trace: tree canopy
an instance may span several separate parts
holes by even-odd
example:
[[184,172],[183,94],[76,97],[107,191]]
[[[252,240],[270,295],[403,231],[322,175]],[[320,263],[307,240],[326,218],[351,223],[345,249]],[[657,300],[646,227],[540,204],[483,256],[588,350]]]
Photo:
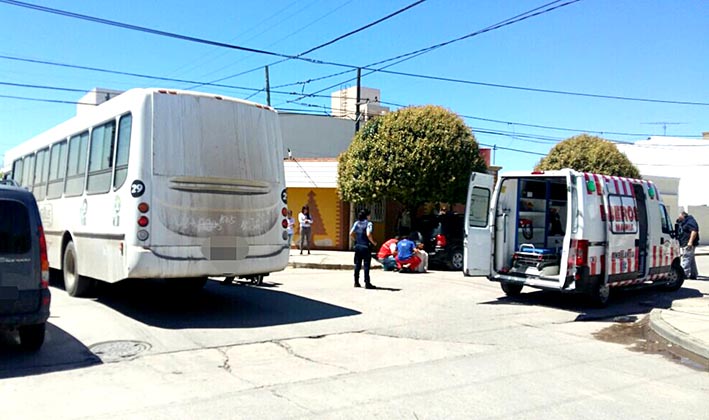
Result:
[[338,167],[338,189],[342,200],[359,203],[368,202],[386,197],[395,200],[412,209],[425,202],[464,202],[470,173],[474,171],[486,171],[486,165],[479,153],[478,146],[470,129],[457,114],[438,106],[425,106],[404,108],[369,121],[364,126],[355,136],[347,151],[340,155]]
[[640,178],[639,170],[614,144],[600,137],[583,134],[562,141],[552,148],[546,157],[542,158],[534,170],[552,170],[570,168],[579,171],[596,173],[614,176],[619,176],[635,178]]

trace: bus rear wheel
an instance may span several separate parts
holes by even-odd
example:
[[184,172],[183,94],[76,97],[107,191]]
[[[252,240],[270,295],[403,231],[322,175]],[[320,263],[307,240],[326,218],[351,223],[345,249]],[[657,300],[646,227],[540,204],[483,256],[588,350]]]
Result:
[[78,272],[78,264],[77,253],[73,242],[69,242],[66,247],[64,252],[63,259],[62,270],[65,288],[66,292],[73,297],[82,297],[87,295],[92,289],[94,284],[93,280],[80,275]]

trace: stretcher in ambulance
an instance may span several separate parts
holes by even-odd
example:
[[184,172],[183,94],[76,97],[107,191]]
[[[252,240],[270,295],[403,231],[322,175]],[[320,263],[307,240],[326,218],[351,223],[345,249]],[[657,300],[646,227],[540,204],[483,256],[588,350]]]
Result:
[[503,290],[508,296],[518,295],[525,286],[587,295],[595,304],[606,305],[612,288],[651,285],[659,285],[668,290],[679,290],[685,278],[679,261],[679,248],[668,213],[654,184],[650,181],[579,172],[569,169],[541,172],[516,172],[500,175],[495,187],[492,175],[473,173],[470,178],[466,209],[464,260],[464,274],[470,276],[487,276],[490,280],[500,282]]

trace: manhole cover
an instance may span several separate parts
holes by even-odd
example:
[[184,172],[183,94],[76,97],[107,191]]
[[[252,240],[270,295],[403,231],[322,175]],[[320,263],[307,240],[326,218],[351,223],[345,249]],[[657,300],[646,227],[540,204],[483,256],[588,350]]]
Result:
[[135,357],[139,354],[151,348],[149,343],[139,341],[123,340],[118,340],[116,341],[112,341],[97,343],[88,348],[104,362],[110,362],[124,360],[129,360]]

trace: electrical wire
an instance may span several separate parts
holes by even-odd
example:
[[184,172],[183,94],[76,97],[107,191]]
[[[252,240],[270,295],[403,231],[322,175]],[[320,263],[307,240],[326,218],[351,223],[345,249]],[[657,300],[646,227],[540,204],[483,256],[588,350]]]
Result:
[[[221,47],[259,54],[304,61],[314,64],[328,65],[353,69],[359,68],[370,71],[362,77],[377,72],[394,75],[472,85],[545,93],[618,100],[682,105],[709,106],[709,103],[701,102],[666,100],[609,95],[605,95],[517,86],[473,81],[446,77],[418,74],[385,70],[387,68],[426,52],[412,53],[412,55],[378,69],[297,56],[216,41],[115,21],[43,6],[31,4],[15,0],[0,0],[0,3],[21,7],[111,26],[192,42]],[[572,0],[565,3],[516,19],[503,21],[503,23],[486,28],[485,32],[518,22],[533,16],[537,16],[581,0]],[[351,79],[315,92],[319,93],[354,80]],[[305,94],[303,98],[308,97],[313,94]]]

